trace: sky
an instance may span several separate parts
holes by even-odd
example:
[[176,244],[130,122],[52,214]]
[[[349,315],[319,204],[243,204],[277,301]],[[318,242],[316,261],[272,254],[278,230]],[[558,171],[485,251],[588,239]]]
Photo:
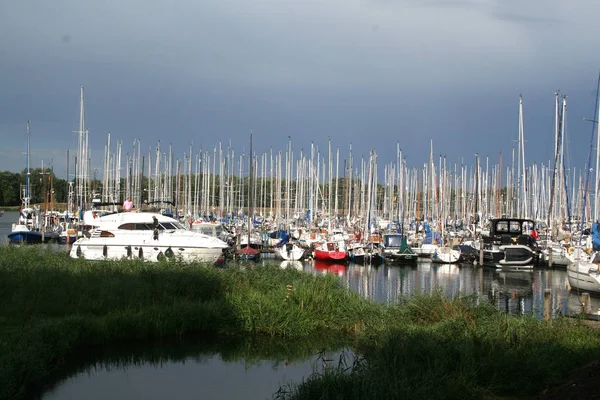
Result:
[[517,141],[519,96],[523,96],[525,151],[526,164],[547,163],[554,155],[554,94],[567,95],[566,165],[579,169],[586,166],[594,125],[583,118],[594,119],[600,58],[599,47],[598,0],[252,0],[94,1],[58,0],[3,1],[0,8],[0,169],[18,172],[25,168],[26,121],[31,121],[31,166],[51,165],[59,178],[67,175],[67,148],[72,160],[78,144],[80,86],[85,88],[85,112],[93,167],[100,168],[108,133],[128,152],[136,139],[141,140],[142,153],[172,144],[175,157],[182,158],[193,142],[194,152],[232,143],[237,155],[248,148],[251,130],[255,152],[284,151],[290,139],[295,154],[308,151],[312,143],[325,155],[330,137],[334,151],[339,146],[341,160],[347,158],[351,142],[355,159],[375,150],[380,166],[395,160],[398,142],[409,166],[420,166],[428,162],[431,141],[435,159],[442,155],[451,163],[475,164],[475,153],[495,164],[501,151],[506,166]]

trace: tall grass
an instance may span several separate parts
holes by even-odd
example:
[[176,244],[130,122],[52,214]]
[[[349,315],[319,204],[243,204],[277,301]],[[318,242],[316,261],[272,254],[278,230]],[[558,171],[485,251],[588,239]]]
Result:
[[294,270],[269,265],[243,269],[233,267],[221,269],[208,265],[171,263],[145,263],[137,261],[95,262],[75,259],[40,247],[0,246],[0,398],[26,398],[37,391],[68,366],[68,360],[80,352],[117,343],[139,340],[159,340],[170,337],[185,338],[197,333],[208,333],[227,338],[259,338],[258,343],[280,339],[285,352],[285,343],[299,343],[310,337],[335,337],[361,355],[358,362],[323,371],[302,384],[279,391],[279,398],[363,399],[422,398],[435,399],[492,398],[500,395],[531,394],[558,381],[577,366],[600,356],[600,342],[597,332],[572,320],[558,319],[549,323],[529,317],[506,316],[487,304],[478,304],[473,296],[449,300],[440,293],[408,299],[390,307],[366,300],[343,288],[339,280],[332,276],[317,277]]
[[364,342],[361,347],[362,361],[351,365],[342,365],[314,375],[302,384],[290,387],[278,398],[288,399],[489,399],[510,397],[532,396],[566,378],[570,372],[592,360],[600,358],[600,338],[599,333],[575,320],[562,317],[551,322],[540,321],[532,317],[519,317],[503,315],[488,304],[477,305],[472,296],[449,301],[438,292],[430,296],[417,296],[389,309],[393,319],[385,331],[377,334],[378,343]]
[[[358,296],[343,289],[336,278],[321,279],[292,270],[283,270],[274,266],[267,266],[249,270],[233,268],[219,269],[207,265],[174,263],[146,263],[137,261],[95,262],[73,259],[67,255],[40,247],[23,247],[5,246],[0,248],[0,390],[0,398],[25,397],[31,388],[42,383],[56,368],[60,368],[68,355],[86,346],[97,346],[129,340],[141,340],[174,336],[181,337],[191,333],[204,332],[234,336],[259,334],[274,337],[307,337],[317,332],[343,335],[353,332],[358,321],[367,317],[369,307],[374,308],[376,304],[365,304]],[[354,306],[353,313],[343,312]]]

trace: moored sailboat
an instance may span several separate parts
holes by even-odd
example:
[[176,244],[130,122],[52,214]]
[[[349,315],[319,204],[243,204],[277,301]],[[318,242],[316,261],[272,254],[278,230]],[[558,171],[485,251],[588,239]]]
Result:
[[30,124],[27,120],[26,131],[27,141],[26,164],[26,182],[22,192],[21,205],[18,218],[16,223],[12,224],[11,232],[7,235],[10,243],[22,243],[29,244],[46,243],[57,238],[61,230],[60,226],[51,231],[47,231],[44,222],[45,215],[41,215],[39,208],[30,206],[31,195],[30,188]]

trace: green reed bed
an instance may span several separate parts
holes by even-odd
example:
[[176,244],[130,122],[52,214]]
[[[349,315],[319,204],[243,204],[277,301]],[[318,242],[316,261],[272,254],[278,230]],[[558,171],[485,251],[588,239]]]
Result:
[[96,262],[72,259],[67,255],[36,246],[25,247],[2,246],[0,252],[0,398],[24,397],[33,386],[40,385],[53,370],[60,367],[65,357],[82,348],[132,340],[153,339],[202,332],[230,335],[267,335],[273,337],[305,337],[316,333],[344,335],[355,331],[379,306],[361,300],[358,296],[343,289],[336,277],[318,278],[293,270],[283,270],[274,266],[220,269],[205,265],[172,262],[148,263],[134,261]]
[[488,304],[477,304],[473,296],[450,301],[438,292],[430,296],[417,296],[389,309],[393,322],[383,331],[373,337],[379,342],[374,346],[374,340],[362,343],[360,360],[350,365],[343,364],[314,375],[301,385],[288,387],[281,399],[466,399],[527,398],[568,378],[570,372],[592,360],[600,358],[600,337],[597,331],[571,319],[559,318],[550,322],[540,321],[530,316],[520,317],[502,314]]
[[174,262],[150,263],[128,261],[112,262],[93,262],[71,259],[68,255],[34,247],[0,247],[0,398],[24,398],[41,389],[77,352],[130,341],[175,337],[184,338],[196,333],[209,333],[229,337],[255,337],[265,341],[275,338],[293,342],[314,336],[339,338],[362,355],[360,359],[316,374],[301,385],[281,389],[279,398],[300,399],[491,398],[498,396],[532,394],[566,377],[568,373],[589,360],[600,358],[600,342],[597,331],[565,317],[547,323],[530,317],[505,316],[488,304],[479,304],[473,296],[449,300],[440,293],[412,298],[390,307],[366,300],[343,288],[338,278],[331,276],[315,276],[274,266],[230,267],[221,269],[205,265],[191,265]]

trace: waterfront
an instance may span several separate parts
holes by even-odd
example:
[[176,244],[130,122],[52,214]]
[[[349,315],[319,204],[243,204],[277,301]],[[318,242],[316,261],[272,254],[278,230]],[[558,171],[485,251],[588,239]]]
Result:
[[[167,392],[170,398],[192,398],[202,392],[204,398],[235,398],[245,394],[245,398],[269,398],[283,385],[290,382],[299,383],[311,373],[318,357],[315,350],[311,355],[286,361],[267,357],[249,360],[243,357],[232,359],[217,348],[198,356],[193,347],[184,347],[178,359],[164,358],[158,362],[130,357],[124,348],[122,358],[117,361],[100,359],[82,367],[72,376],[59,383],[45,398],[62,400],[94,396],[98,398],[164,398]],[[300,262],[285,262],[265,259],[261,262],[276,262],[283,268],[296,268],[311,274],[331,274],[337,276],[343,285],[364,297],[385,304],[390,304],[415,294],[426,294],[439,290],[449,297],[461,295],[474,295],[481,301],[489,301],[500,309],[511,314],[532,314],[540,318],[543,314],[543,298],[545,289],[551,289],[552,311],[554,316],[568,313],[576,295],[569,293],[565,271],[540,269],[520,272],[506,272],[466,265],[441,265],[423,261],[412,267],[324,264],[312,261]],[[11,217],[16,218],[8,213],[2,217],[2,229],[10,229]],[[331,353],[327,357],[335,360],[337,353]],[[1,231],[4,241],[8,232]],[[222,382],[236,382],[235,386]]]
[[[378,266],[354,264],[328,264],[315,261],[285,262],[265,256],[261,262],[275,262],[285,268],[296,268],[312,274],[332,274],[338,276],[344,285],[364,297],[386,304],[391,304],[404,297],[420,294],[428,294],[440,289],[448,298],[459,295],[476,295],[483,301],[489,301],[501,310],[513,314],[533,314],[539,318],[543,317],[543,299],[545,289],[551,289],[552,316],[576,312],[571,305],[577,303],[577,294],[569,292],[566,270],[541,268],[530,271],[503,271],[485,267],[478,267],[468,264],[434,264],[423,258],[415,267],[382,265]],[[14,212],[7,212],[0,219],[0,243],[6,243],[11,224],[16,220],[18,214]]]

